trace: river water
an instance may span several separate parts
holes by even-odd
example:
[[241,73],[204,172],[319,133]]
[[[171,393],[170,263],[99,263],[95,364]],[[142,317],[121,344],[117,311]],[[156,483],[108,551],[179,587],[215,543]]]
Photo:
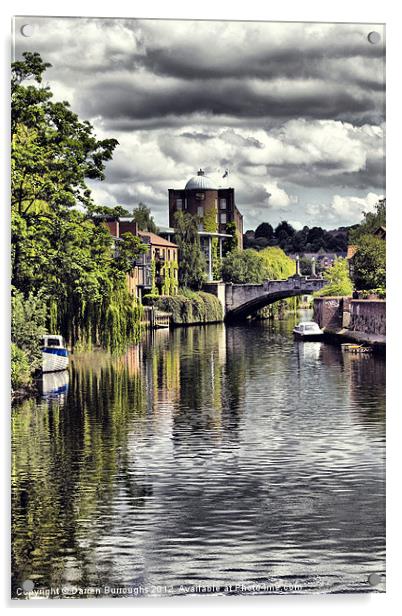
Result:
[[[40,399],[24,401],[12,414],[12,585],[14,597],[50,596],[54,597],[171,595],[212,593],[247,594],[294,592],[364,592],[385,590],[384,535],[385,360],[377,356],[358,356],[342,353],[339,346],[322,342],[294,342],[291,332],[294,322],[290,320],[229,327],[220,324],[154,332],[120,358],[101,351],[74,357],[67,382],[61,375],[49,377]],[[380,574],[380,584],[370,585],[368,575]]]

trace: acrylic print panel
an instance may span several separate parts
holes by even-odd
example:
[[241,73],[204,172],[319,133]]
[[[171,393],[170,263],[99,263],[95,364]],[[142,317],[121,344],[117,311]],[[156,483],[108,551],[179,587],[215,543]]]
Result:
[[12,596],[17,599],[46,598],[231,595],[385,592],[384,468],[385,450],[385,317],[384,74],[385,30],[382,24],[280,23],[37,17],[15,18],[12,102],[12,282],[13,286],[12,361]]

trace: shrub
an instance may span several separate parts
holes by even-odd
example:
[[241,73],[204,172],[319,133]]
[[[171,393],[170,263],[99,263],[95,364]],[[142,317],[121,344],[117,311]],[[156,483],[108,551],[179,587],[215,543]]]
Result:
[[46,303],[44,299],[41,295],[35,295],[31,292],[26,299],[20,291],[14,290],[12,298],[12,306],[11,335],[12,341],[20,350],[24,351],[29,362],[30,368],[33,371],[40,367],[41,363],[40,340],[46,331],[45,327],[46,315]]
[[11,343],[11,384],[14,391],[22,387],[30,385],[32,381],[31,370],[28,353],[20,348],[15,343]]
[[335,260],[335,263],[324,272],[323,276],[329,283],[313,295],[317,296],[351,296],[353,291],[353,285],[349,275],[348,263],[346,259],[340,259]]
[[161,299],[161,295],[155,294],[150,293],[145,295],[142,298],[142,302],[144,306],[154,306],[157,301]]

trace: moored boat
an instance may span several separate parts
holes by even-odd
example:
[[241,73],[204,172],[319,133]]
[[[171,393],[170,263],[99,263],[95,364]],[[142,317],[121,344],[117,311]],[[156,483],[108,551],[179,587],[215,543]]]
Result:
[[67,369],[69,362],[68,350],[65,345],[64,338],[60,335],[46,335],[41,339],[42,363],[42,369],[43,373],[62,371]]
[[294,336],[299,339],[306,340],[318,340],[323,337],[323,331],[318,325],[318,324],[312,321],[308,321],[304,322],[300,322],[293,330]]

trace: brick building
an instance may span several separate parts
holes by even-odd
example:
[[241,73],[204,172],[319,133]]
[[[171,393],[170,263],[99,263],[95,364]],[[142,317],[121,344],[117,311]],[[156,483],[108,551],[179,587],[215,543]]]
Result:
[[243,249],[243,218],[235,203],[235,192],[233,188],[222,188],[217,186],[213,180],[205,175],[204,171],[200,169],[197,174],[188,181],[183,189],[169,189],[169,226],[174,229],[176,212],[181,211],[189,213],[197,218],[201,245],[206,257],[208,269],[208,278],[212,280],[212,242],[218,242],[218,254],[222,255],[222,246],[224,239],[228,237],[226,224],[233,222],[235,225],[239,248]]
[[177,211],[187,211],[198,218],[199,231],[226,234],[226,224],[230,222],[235,223],[240,248],[242,248],[243,226],[243,218],[235,203],[235,192],[233,188],[223,188],[217,187],[213,180],[206,176],[201,168],[197,174],[188,181],[184,189],[169,189],[169,225],[174,228],[174,217]]
[[146,231],[140,231],[137,224],[132,218],[126,217],[106,217],[101,217],[100,221],[109,229],[114,241],[113,248],[116,253],[123,234],[129,232],[138,237],[142,242],[148,246],[147,252],[139,257],[133,265],[133,269],[127,275],[127,282],[128,288],[131,294],[140,299],[146,294],[151,292],[155,286],[161,294],[163,291],[167,269],[166,264],[170,264],[169,275],[174,277],[177,286],[178,274],[177,270],[178,256],[178,252],[177,245],[170,241],[154,233]]

